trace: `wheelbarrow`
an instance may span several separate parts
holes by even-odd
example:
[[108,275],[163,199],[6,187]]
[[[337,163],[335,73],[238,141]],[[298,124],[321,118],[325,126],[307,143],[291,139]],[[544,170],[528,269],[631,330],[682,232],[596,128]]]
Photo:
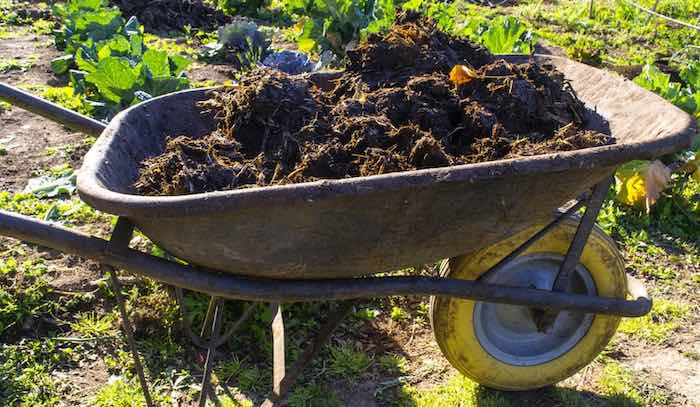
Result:
[[[624,263],[613,241],[594,224],[618,166],[633,159],[651,159],[688,147],[696,131],[694,120],[663,99],[618,76],[562,58],[535,55],[536,63],[554,65],[569,79],[574,90],[587,105],[589,127],[615,136],[615,145],[499,161],[338,180],[178,196],[139,196],[132,187],[143,159],[162,153],[167,136],[201,136],[215,129],[215,120],[197,106],[208,97],[210,89],[189,90],[151,99],[120,113],[106,126],[4,85],[0,87],[1,98],[87,133],[101,135],[86,156],[77,180],[80,197],[94,208],[119,217],[109,242],[14,213],[0,212],[0,234],[96,260],[109,271],[116,294],[120,293],[116,269],[123,269],[176,287],[208,294],[212,297],[205,324],[210,338],[200,344],[208,348],[200,404],[206,403],[214,349],[222,343],[221,325],[222,301],[228,299],[268,302],[273,305],[273,391],[264,404],[282,403],[287,391],[353,305],[353,299],[402,295],[430,296],[431,326],[444,356],[460,372],[483,385],[504,390],[535,389],[561,381],[591,362],[613,337],[621,317],[639,317],[649,312],[652,304],[642,284],[625,274]],[[285,370],[283,303],[345,299],[289,370]],[[129,248],[134,227],[138,229],[182,263],[166,260]],[[439,276],[372,276],[379,273],[442,260]],[[116,295],[145,395],[151,403],[121,295]],[[329,81],[323,73],[311,77],[322,87]],[[513,62],[525,62],[530,56],[503,56]]]

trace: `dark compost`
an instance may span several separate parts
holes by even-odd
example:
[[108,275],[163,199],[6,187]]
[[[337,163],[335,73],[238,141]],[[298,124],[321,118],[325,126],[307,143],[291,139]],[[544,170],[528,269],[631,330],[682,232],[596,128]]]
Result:
[[134,188],[145,195],[175,195],[363,176],[497,160],[606,145],[614,142],[610,136],[585,129],[585,107],[562,74],[552,67],[532,63],[512,64],[463,39],[452,37],[438,30],[430,19],[412,14],[402,14],[388,33],[370,36],[357,48],[348,52],[348,66],[323,88],[309,75],[290,75],[270,69],[257,68],[245,74],[237,85],[213,92],[211,98],[202,105],[217,118],[217,130],[201,138],[178,136],[169,138],[163,154],[145,160]]

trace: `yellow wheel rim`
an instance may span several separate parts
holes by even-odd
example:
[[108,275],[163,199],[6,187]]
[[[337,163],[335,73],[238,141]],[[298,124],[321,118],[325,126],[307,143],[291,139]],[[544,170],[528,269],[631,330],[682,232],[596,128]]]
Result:
[[[572,313],[572,320],[579,325],[566,324],[570,337],[558,338],[562,333],[536,332],[518,333],[508,337],[513,321],[504,323],[497,317],[505,308],[510,312],[530,312],[524,307],[503,306],[458,299],[432,297],[431,302],[431,318],[436,339],[444,355],[457,370],[481,384],[502,390],[528,390],[552,384],[571,376],[595,358],[604,348],[616,331],[620,318],[602,315],[588,316]],[[581,288],[607,297],[625,298],[626,293],[626,281],[623,262],[613,241],[598,228],[593,229],[576,272],[581,275]],[[524,231],[498,244],[476,252],[444,261],[440,274],[452,278],[474,280],[541,228],[541,224]],[[530,260],[535,262],[507,270],[500,278],[512,278],[512,285],[528,284],[524,280],[516,284],[518,274],[529,267],[542,275],[555,275],[556,271],[541,272],[536,270],[539,265],[563,258],[573,237],[578,223],[571,219],[567,219],[526,251],[516,262]],[[524,351],[520,352],[517,340],[522,340]]]

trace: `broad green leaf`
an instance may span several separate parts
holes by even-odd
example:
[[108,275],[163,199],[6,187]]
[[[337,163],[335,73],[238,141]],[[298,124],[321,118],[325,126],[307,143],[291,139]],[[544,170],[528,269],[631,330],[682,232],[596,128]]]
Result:
[[700,61],[694,61],[681,69],[680,76],[685,82],[689,84],[693,91],[697,93],[700,92]]
[[153,78],[160,77],[170,77],[170,66],[167,53],[163,51],[158,51],[154,49],[148,49],[143,55],[143,63],[148,69],[151,74]]
[[168,76],[164,76],[162,77],[157,77],[147,81],[145,89],[146,92],[153,97],[175,92],[189,88],[189,80],[186,78],[176,78]]
[[97,68],[97,62],[89,55],[88,51],[84,48],[79,48],[75,55],[75,61],[77,66],[79,70],[87,72],[94,72]]
[[75,31],[80,34],[82,38],[89,38],[95,41],[101,41],[110,38],[120,30],[124,22],[121,13],[118,9],[101,9],[103,10],[92,12],[86,12],[78,14],[75,19]]
[[38,197],[54,197],[65,194],[66,195],[72,195],[76,189],[76,174],[72,171],[67,171],[57,176],[51,175],[47,175],[30,179],[27,184],[23,192],[36,195]]
[[129,39],[131,46],[131,57],[142,57],[144,51],[143,36],[139,34],[140,35],[130,35]]
[[310,52],[314,50],[317,44],[316,41],[310,38],[302,38],[298,40],[297,45],[301,51],[306,52]]
[[187,58],[183,57],[179,55],[173,55],[169,57],[170,66],[170,70],[173,76],[178,76],[193,62]]
[[61,75],[67,72],[72,64],[74,59],[72,55],[65,55],[60,57],[54,58],[51,62],[51,68],[54,74]]
[[486,31],[481,36],[482,43],[493,53],[507,53],[520,52],[520,46],[523,37],[527,30],[524,24],[512,16],[506,17],[499,17],[493,20]]
[[110,56],[130,56],[131,50],[131,45],[127,38],[121,35],[116,35],[110,39],[99,44],[98,61]]
[[118,104],[122,103],[129,104],[139,83],[139,70],[136,68],[132,68],[127,60],[117,57],[107,57],[98,63],[96,71],[90,73],[86,76],[85,80],[95,86],[103,98],[111,103]]
[[417,11],[421,10],[424,4],[424,0],[409,0],[402,5],[402,9],[408,11]]

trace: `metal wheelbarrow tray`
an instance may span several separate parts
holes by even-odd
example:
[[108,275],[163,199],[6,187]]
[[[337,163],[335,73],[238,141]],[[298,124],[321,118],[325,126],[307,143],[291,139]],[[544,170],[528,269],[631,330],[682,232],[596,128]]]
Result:
[[[213,130],[214,121],[203,117],[196,103],[207,98],[208,90],[193,90],[148,101],[117,115],[86,157],[77,182],[81,198],[96,209],[126,217],[163,249],[194,264],[239,275],[273,278],[334,278],[367,275],[435,261],[486,247],[550,217],[556,209],[610,175],[617,166],[630,160],[653,158],[688,146],[695,131],[692,119],[659,97],[618,76],[561,58],[537,57],[538,63],[552,63],[570,80],[579,97],[591,108],[590,127],[614,135],[615,145],[554,154],[376,176],[180,196],[160,197],[134,195],[133,186],[141,160],[162,153],[166,137],[180,135],[201,136]],[[510,56],[512,62],[527,58]]]

